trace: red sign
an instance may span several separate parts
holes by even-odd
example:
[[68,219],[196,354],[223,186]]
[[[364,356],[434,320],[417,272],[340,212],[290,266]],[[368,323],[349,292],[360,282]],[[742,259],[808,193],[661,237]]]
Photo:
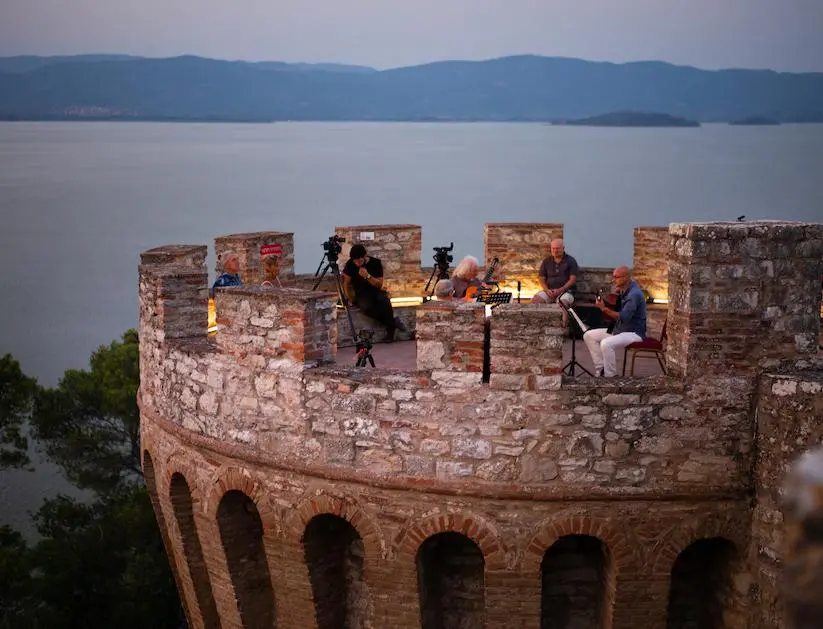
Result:
[[261,257],[272,255],[282,257],[282,244],[278,243],[274,244],[270,244],[262,245],[260,251]]

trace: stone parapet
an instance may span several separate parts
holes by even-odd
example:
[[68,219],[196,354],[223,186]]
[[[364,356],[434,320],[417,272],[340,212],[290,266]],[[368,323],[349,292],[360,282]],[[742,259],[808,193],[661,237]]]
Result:
[[342,271],[351,245],[360,244],[365,246],[369,255],[380,259],[384,269],[384,287],[394,296],[421,295],[425,281],[421,265],[421,253],[422,231],[420,225],[379,225],[339,226],[335,227],[335,234],[345,239],[346,243],[339,261]]
[[[787,540],[784,516],[786,505],[786,473],[790,466],[802,453],[823,443],[823,431],[820,426],[820,419],[823,415],[823,359],[792,365],[782,373],[766,374],[760,380],[757,408],[758,426],[754,486],[756,498],[752,519],[752,546],[750,559],[763,606],[762,624],[755,627],[779,629],[794,626],[787,623],[783,601],[786,591],[782,584],[787,583],[786,564],[787,555],[793,570],[814,558],[798,556],[797,538],[793,533]],[[799,521],[812,515],[815,509],[811,509],[803,516],[790,509],[791,526],[797,531]],[[799,595],[802,591],[802,578],[795,572],[796,578],[790,591]],[[817,569],[817,575],[823,575],[823,560],[805,567]],[[823,609],[818,605],[815,619],[819,619]],[[796,502],[803,497],[799,493],[790,497]],[[823,514],[823,500],[817,505]],[[823,546],[823,537],[815,543]],[[802,623],[796,627],[811,626]],[[820,603],[819,591],[815,596]]]
[[493,309],[491,313],[490,350],[490,385],[492,389],[518,390],[541,390],[556,389],[560,387],[564,333],[562,326],[560,307],[555,304],[528,305],[506,304]]
[[550,242],[554,239],[563,237],[563,224],[555,223],[486,223],[484,227],[484,250],[485,262],[487,267],[496,256],[499,260],[494,277],[508,291],[516,291],[517,280],[521,280],[521,290],[529,294],[540,290],[538,272],[541,262],[549,253]]
[[254,355],[269,358],[276,358],[301,365],[334,362],[337,344],[336,309],[336,295],[292,288],[278,288],[268,289],[244,286],[240,287],[218,288],[215,293],[215,305],[224,329],[217,335],[217,347],[224,353],[239,356]]
[[276,231],[262,231],[257,232],[234,234],[217,237],[214,242],[216,257],[216,271],[218,275],[223,272],[218,259],[226,252],[231,250],[239,257],[239,274],[245,285],[261,285],[265,278],[262,266],[262,259],[267,252],[274,251],[280,258],[280,271],[279,276],[282,282],[288,284],[294,279],[294,250],[293,233]]
[[633,242],[634,246],[632,270],[634,280],[653,298],[657,300],[663,300],[668,299],[668,263],[667,256],[669,245],[669,227],[635,227]]
[[669,268],[670,291],[668,368],[672,374],[708,376],[733,372],[751,373],[797,355],[817,353],[820,328],[820,274],[823,263],[823,224],[765,222],[674,224],[670,227]]
[[471,302],[431,301],[417,308],[416,317],[417,369],[423,371],[451,371],[477,373],[477,384],[482,374],[484,362],[484,344],[486,321],[484,305]]

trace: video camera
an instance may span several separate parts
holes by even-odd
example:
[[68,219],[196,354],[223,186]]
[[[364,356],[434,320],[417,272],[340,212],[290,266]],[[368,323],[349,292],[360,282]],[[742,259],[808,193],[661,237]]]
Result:
[[326,241],[321,244],[326,253],[327,258],[331,261],[336,261],[342,250],[342,243],[346,242],[345,238],[340,237],[336,235],[333,235]]
[[435,253],[433,257],[438,267],[442,270],[448,269],[449,265],[453,260],[453,256],[449,253],[453,250],[454,244],[452,241],[448,247],[433,247]]

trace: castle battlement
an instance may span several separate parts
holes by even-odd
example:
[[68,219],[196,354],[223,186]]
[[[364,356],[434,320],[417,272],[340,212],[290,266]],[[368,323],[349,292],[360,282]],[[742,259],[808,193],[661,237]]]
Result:
[[[822,439],[814,418],[823,408],[823,363],[819,356],[823,224],[764,222],[683,224],[635,230],[634,277],[654,296],[665,288],[667,304],[651,316],[668,319],[667,376],[602,380],[568,378],[561,373],[564,332],[557,306],[511,303],[488,311],[480,304],[429,302],[407,309],[414,323],[417,360],[413,369],[360,369],[336,363],[339,317],[336,292],[308,290],[307,278],[294,275],[292,234],[277,231],[216,238],[216,250],[241,252],[241,276],[255,278],[251,285],[218,289],[214,295],[220,332],[209,337],[206,247],[174,245],[145,251],[140,262],[141,431],[146,473],[192,626],[326,626],[343,613],[348,627],[563,627],[550,619],[564,613],[591,627],[659,627],[703,604],[690,591],[689,574],[717,570],[731,580],[715,596],[729,627],[759,627],[746,605],[754,587],[777,617],[780,548],[777,480],[797,450]],[[362,241],[383,260],[395,294],[419,294],[428,276],[421,264],[418,225],[336,228],[349,244]],[[503,286],[533,282],[550,239],[562,236],[562,225],[489,224],[485,232],[486,259],[499,257]],[[283,254],[282,288],[260,288],[260,252],[275,243]],[[579,589],[580,610],[563,599],[563,588]],[[685,568],[676,563],[686,551],[698,553]],[[579,573],[588,566],[598,576],[590,584]],[[720,540],[708,549],[693,544],[703,539]],[[603,286],[596,269],[588,280]]]

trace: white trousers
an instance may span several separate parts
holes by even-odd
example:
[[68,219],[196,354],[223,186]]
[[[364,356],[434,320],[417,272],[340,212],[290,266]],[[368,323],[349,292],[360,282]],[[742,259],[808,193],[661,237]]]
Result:
[[[548,294],[545,291],[541,290],[534,295],[533,300],[536,299],[540,302],[547,303],[555,303],[557,300],[553,298],[549,298]],[[560,301],[567,306],[569,306],[574,303],[574,296],[569,292],[564,292],[560,297],[559,301]]]
[[608,333],[606,328],[589,329],[583,337],[592,359],[595,369],[595,373],[601,373],[607,377],[613,377],[617,375],[615,351],[619,348],[623,348],[631,344],[642,340],[640,336],[632,332],[625,332],[614,335]]

